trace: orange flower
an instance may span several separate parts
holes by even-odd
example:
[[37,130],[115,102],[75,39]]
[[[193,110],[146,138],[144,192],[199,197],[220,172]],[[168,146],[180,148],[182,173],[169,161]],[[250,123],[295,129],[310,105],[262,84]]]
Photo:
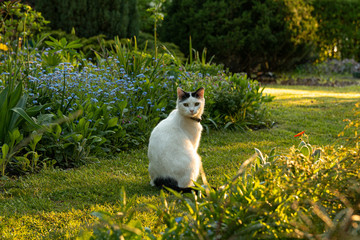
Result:
[[306,132],[304,131],[303,131],[295,135],[294,136],[294,137],[298,137],[304,134]]

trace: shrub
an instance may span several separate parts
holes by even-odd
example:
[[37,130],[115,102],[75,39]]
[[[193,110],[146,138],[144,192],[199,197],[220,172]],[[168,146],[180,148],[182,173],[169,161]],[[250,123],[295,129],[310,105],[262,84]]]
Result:
[[186,72],[186,78],[179,83],[186,89],[200,87],[200,86],[205,87],[206,91],[205,96],[206,104],[204,116],[204,123],[205,127],[213,127],[219,129],[230,128],[244,130],[249,128],[254,129],[271,126],[271,119],[269,119],[266,103],[271,102],[273,97],[263,94],[264,87],[263,89],[258,82],[250,79],[245,75],[236,74],[232,75],[227,75],[223,72],[218,72],[217,76],[203,75],[198,72],[196,73]]
[[202,49],[206,47],[209,51],[210,56],[215,55],[214,62],[223,63],[234,72],[245,71],[249,74],[260,66],[260,70],[274,70],[287,68],[307,57],[311,49],[309,45],[315,35],[316,23],[311,14],[312,7],[303,0],[291,1],[278,1],[268,0],[264,1],[236,0],[217,1],[207,0],[194,2],[189,0],[181,1],[177,0],[170,2],[159,37],[165,41],[171,41],[180,46],[181,52],[188,52],[188,39],[190,34],[195,49]]

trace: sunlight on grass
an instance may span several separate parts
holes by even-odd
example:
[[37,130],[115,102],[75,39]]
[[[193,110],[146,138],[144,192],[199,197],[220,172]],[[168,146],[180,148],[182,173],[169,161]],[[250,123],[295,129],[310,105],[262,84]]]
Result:
[[[278,99],[284,99],[305,98],[313,98],[326,97],[339,98],[348,99],[359,98],[360,100],[360,93],[358,92],[334,92],[323,90],[312,90],[290,89],[285,89],[269,88],[264,89],[264,93],[276,96],[275,100]],[[354,88],[354,91],[356,91],[356,88]]]

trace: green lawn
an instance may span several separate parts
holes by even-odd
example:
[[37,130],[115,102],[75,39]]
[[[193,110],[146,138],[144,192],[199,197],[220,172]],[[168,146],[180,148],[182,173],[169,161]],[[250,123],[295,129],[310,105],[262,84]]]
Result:
[[[157,204],[159,200],[159,190],[150,187],[147,169],[148,162],[146,154],[148,148],[144,147],[134,151],[120,154],[109,159],[101,159],[97,162],[76,169],[62,170],[44,170],[40,173],[9,180],[0,180],[0,239],[61,239],[74,238],[80,230],[97,220],[89,214],[94,211],[104,210],[110,212],[117,212],[120,207],[119,199],[121,187],[125,187],[126,193],[128,197],[136,196],[136,218],[141,220],[144,226],[152,227],[157,223],[157,218],[154,213],[146,208],[145,203]],[[221,185],[227,175],[232,176],[244,160],[251,156],[256,147],[267,154],[272,147],[277,147],[279,152],[286,153],[290,147],[298,143],[298,139],[293,137],[296,133],[305,130],[312,145],[342,144],[336,135],[343,130],[345,123],[343,119],[352,117],[354,105],[360,98],[360,86],[355,86],[340,88],[291,86],[274,86],[266,87],[265,92],[277,96],[269,106],[271,114],[270,118],[275,122],[274,128],[248,132],[210,131],[210,135],[204,132],[199,150],[208,180],[212,185]]]

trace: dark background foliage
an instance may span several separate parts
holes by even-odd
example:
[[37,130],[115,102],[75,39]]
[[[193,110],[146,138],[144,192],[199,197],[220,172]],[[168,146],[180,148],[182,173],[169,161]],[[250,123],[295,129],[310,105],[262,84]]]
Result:
[[[291,69],[296,64],[331,58],[343,59],[348,58],[360,59],[360,19],[360,0],[264,0],[260,1],[244,0],[200,0],[196,1],[186,0],[165,1],[164,7],[160,9],[165,15],[164,21],[157,22],[160,27],[158,33],[161,40],[177,44],[183,53],[189,55],[189,39],[191,35],[193,48],[201,52],[206,47],[208,51],[207,57],[211,58],[215,54],[214,62],[223,64],[234,72],[244,71],[248,73],[262,71],[279,71]],[[89,37],[102,34],[111,39],[115,36],[122,38],[136,36],[141,32],[148,33],[149,41],[153,32],[153,22],[147,9],[151,7],[151,1],[139,0],[117,0],[113,1],[83,0],[76,1],[66,0],[28,0],[28,2],[48,20],[52,29],[61,29],[69,33],[74,28],[78,37]]]
[[50,1],[46,0],[31,0],[30,3],[34,6],[36,10],[41,12],[45,18],[51,22],[49,26],[53,29],[60,29],[69,32],[74,28],[78,37],[90,37],[101,34],[105,35],[108,38],[113,38],[114,36],[118,36],[122,38],[132,37],[139,33],[139,15],[137,7],[137,0],[79,0],[75,1],[71,0],[54,0]]
[[359,26],[360,2],[351,0],[324,0],[297,0],[293,1],[283,0],[266,0],[262,1],[240,0],[224,0],[220,1],[208,0],[202,0],[194,2],[189,0],[174,0],[168,7],[161,31],[160,36],[162,40],[171,41],[180,46],[183,52],[188,53],[189,37],[192,36],[192,43],[195,49],[200,50],[208,47],[209,57],[215,54],[215,62],[223,63],[234,72],[245,71],[249,73],[261,70],[286,70],[297,64],[329,57],[359,59],[359,45],[360,35]]
[[[209,55],[215,55],[215,61],[223,63],[233,71],[244,71],[249,72],[255,68],[268,69],[279,69],[289,67],[308,56],[311,48],[310,43],[314,35],[314,19],[310,17],[306,18],[306,12],[311,10],[311,6],[304,4],[302,0],[297,0],[293,2],[269,0],[262,1],[240,0],[225,0],[221,1],[203,0],[194,2],[189,0],[182,1],[174,0],[170,5],[163,23],[161,34],[162,39],[179,45],[182,51],[187,52],[189,35],[192,36],[194,49],[201,49],[205,47],[209,48]],[[297,6],[297,13],[302,19],[302,24],[297,26],[294,17],[297,17],[292,9],[293,6]],[[295,31],[302,34],[295,42],[293,38]]]
[[321,58],[339,58],[343,59],[352,58],[359,62],[360,58],[360,1],[354,0],[313,0],[314,12],[313,14],[318,21],[319,27],[317,33],[318,38],[316,44],[318,48],[318,52],[321,53]]

